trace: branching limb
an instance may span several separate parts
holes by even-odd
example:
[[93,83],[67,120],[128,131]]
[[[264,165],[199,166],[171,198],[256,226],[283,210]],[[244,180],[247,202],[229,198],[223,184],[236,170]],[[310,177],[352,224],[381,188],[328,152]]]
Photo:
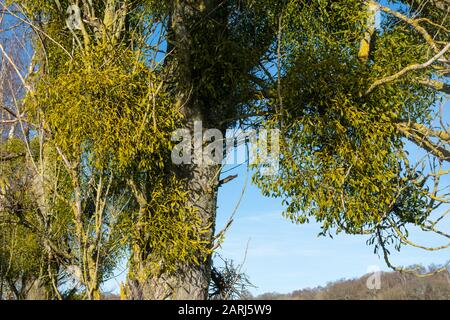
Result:
[[[447,132],[443,131],[435,131],[423,125],[416,123],[411,124],[405,123],[397,123],[397,128],[406,138],[424,149],[429,152],[443,161],[450,161],[450,150],[444,146],[450,144],[450,136]],[[442,143],[437,143],[431,140],[433,137],[438,139]]]
[[421,34],[424,39],[437,55],[440,51],[436,44],[436,43],[433,38],[424,27],[421,26],[418,19],[413,19],[406,16],[397,11],[393,10],[388,7],[383,6],[378,3],[374,1],[369,1],[370,4],[376,7],[380,10],[389,14],[407,23],[408,24]]
[[403,76],[413,71],[424,69],[430,66],[445,54],[450,48],[450,42],[440,51],[428,61],[421,64],[413,64],[406,67],[400,71],[395,74],[375,81],[369,88],[366,92],[366,96],[375,90],[374,89],[381,85],[385,84],[389,82],[395,81],[399,79]]
[[446,83],[434,80],[428,79],[418,79],[415,81],[420,84],[426,86],[435,90],[438,91],[442,92],[446,94],[450,94],[450,85],[449,85]]

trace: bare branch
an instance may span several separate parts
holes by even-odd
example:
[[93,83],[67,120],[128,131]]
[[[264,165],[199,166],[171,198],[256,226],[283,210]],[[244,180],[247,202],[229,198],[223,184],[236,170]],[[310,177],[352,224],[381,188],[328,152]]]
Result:
[[446,94],[450,94],[450,85],[446,84],[446,83],[434,80],[426,79],[417,79],[416,81],[421,84],[428,87],[438,91],[440,91]]
[[435,131],[423,125],[416,123],[412,124],[404,123],[405,122],[397,124],[397,128],[400,132],[404,134],[407,139],[429,152],[443,161],[450,161],[450,150],[446,149],[442,144],[435,143],[430,139],[434,137],[445,143],[444,145],[449,143],[450,139],[449,135],[443,131]]

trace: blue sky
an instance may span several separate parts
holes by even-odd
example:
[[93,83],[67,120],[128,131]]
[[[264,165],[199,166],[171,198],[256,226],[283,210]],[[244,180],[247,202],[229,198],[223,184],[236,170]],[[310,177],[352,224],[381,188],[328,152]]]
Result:
[[[243,197],[239,205],[231,228],[227,231],[225,240],[218,253],[224,258],[233,259],[235,263],[243,263],[243,270],[257,288],[250,290],[255,295],[273,291],[284,293],[304,288],[324,285],[328,282],[346,278],[358,277],[368,273],[374,265],[383,270],[389,270],[383,258],[374,253],[373,247],[365,244],[369,237],[339,234],[332,239],[328,237],[319,237],[320,225],[314,222],[302,225],[294,224],[282,216],[283,207],[280,199],[267,198],[262,196],[259,189],[250,183],[251,175],[243,165],[223,175],[238,174],[238,178],[220,188],[218,203],[217,232],[222,229],[235,209],[243,192]],[[398,266],[407,266],[415,264],[445,264],[450,258],[450,250],[431,252],[404,246],[400,252],[391,249],[391,261]],[[446,239],[411,228],[410,239],[422,245],[429,246],[446,245]],[[417,161],[425,154],[410,142],[405,146],[410,153],[410,163]],[[448,100],[443,109],[443,121],[447,127],[450,120],[450,104]],[[450,230],[450,218],[442,222],[440,229],[446,231]],[[446,176],[441,182],[441,187],[450,187],[450,177]],[[448,165],[443,169],[449,169]]]
[[[237,263],[243,263],[243,269],[257,288],[250,290],[254,294],[274,291],[284,293],[308,287],[314,287],[343,278],[352,278],[366,274],[371,266],[377,266],[383,270],[388,270],[383,259],[373,253],[373,247],[367,246],[365,241],[369,238],[365,236],[336,235],[333,239],[317,236],[320,231],[320,225],[316,223],[301,225],[294,224],[282,217],[283,208],[280,200],[263,197],[258,189],[249,183],[246,188],[243,199],[236,214],[234,221],[219,252],[223,257],[232,259]],[[219,198],[219,204],[217,225],[219,231],[227,221],[240,197],[241,191],[246,182],[246,169],[238,170],[239,178],[222,187]],[[393,252],[393,261],[400,265],[443,263],[450,258],[448,250],[435,253],[425,252],[404,247],[400,253]],[[438,243],[437,239],[418,232],[413,232],[411,237],[430,245]],[[446,222],[447,230],[450,224]]]
[[[359,277],[369,272],[374,265],[382,270],[389,270],[383,259],[373,252],[373,247],[366,244],[368,236],[359,236],[340,234],[333,237],[319,237],[320,225],[316,223],[297,225],[282,217],[283,206],[280,199],[267,198],[261,195],[260,190],[251,183],[251,172],[247,172],[246,166],[243,165],[223,175],[238,174],[238,178],[222,186],[219,193],[216,233],[224,227],[238,205],[233,224],[226,234],[225,240],[218,252],[224,258],[231,259],[237,264],[243,264],[242,269],[256,287],[250,290],[252,294],[256,295],[268,292],[288,293],[294,290],[325,285],[328,282],[346,278]],[[415,264],[443,264],[450,259],[449,250],[430,252],[403,246],[401,252],[392,251],[391,259],[397,266],[407,266]],[[446,244],[443,239],[415,230],[411,230],[411,239],[423,245],[432,246]],[[103,285],[105,290],[117,292],[121,281],[125,281],[126,271],[118,271],[121,275]],[[411,152],[411,157],[418,159],[421,154],[409,144],[408,148]],[[441,230],[450,230],[450,221],[445,221],[441,226]],[[450,185],[448,176],[442,183],[444,187]],[[445,112],[445,122],[450,121],[449,112]],[[450,109],[450,103],[446,103],[446,110]],[[229,164],[224,170],[235,167]]]
[[[373,247],[367,245],[368,236],[359,236],[340,234],[333,238],[317,236],[321,230],[319,224],[315,223],[296,225],[282,217],[283,208],[280,200],[263,197],[258,189],[250,183],[251,175],[246,180],[246,168],[242,165],[236,172],[239,177],[221,188],[219,195],[217,229],[221,230],[228,220],[240,198],[242,189],[246,186],[244,196],[236,214],[233,225],[226,235],[226,239],[218,252],[222,256],[243,264],[242,270],[248,274],[250,281],[257,287],[249,290],[255,295],[267,292],[276,292],[285,293],[304,288],[324,285],[328,282],[346,278],[359,277],[369,272],[374,265],[383,270],[389,270],[383,258],[374,253]],[[391,259],[394,264],[400,266],[407,266],[415,264],[443,264],[450,259],[450,249],[435,252],[431,252],[404,246],[400,252],[391,249]],[[443,239],[414,229],[410,233],[411,239],[423,245],[432,246],[447,244]],[[444,121],[448,123],[450,119],[450,104],[447,100],[444,110]],[[407,149],[416,160],[423,156],[410,144]],[[450,230],[450,223],[447,218],[440,227],[444,230]],[[441,183],[444,188],[450,186],[450,178],[446,177]],[[377,25],[381,17],[377,16]]]
[[[234,218],[234,223],[228,231],[224,242],[218,253],[222,256],[243,264],[242,270],[248,274],[250,281],[257,287],[249,290],[255,295],[267,292],[276,292],[285,293],[304,288],[324,285],[328,282],[346,278],[359,277],[369,272],[375,266],[383,270],[389,270],[383,258],[374,253],[373,247],[367,245],[368,236],[359,236],[340,234],[333,238],[317,236],[321,230],[319,223],[311,223],[303,225],[296,225],[282,217],[283,207],[280,200],[263,197],[258,189],[250,183],[251,175],[247,177],[246,167],[242,167],[226,174],[237,173],[239,177],[220,189],[218,206],[217,230],[221,230],[235,209],[243,189],[245,193]],[[450,250],[431,252],[404,246],[400,252],[391,249],[391,261],[398,266],[407,266],[415,264],[443,264],[450,259]],[[433,246],[447,244],[441,238],[412,229],[410,235],[411,239],[422,245]],[[423,155],[409,143],[408,150],[413,158],[418,159]],[[450,103],[447,102],[444,109],[444,121],[450,122]],[[450,221],[445,221],[440,227],[444,230],[450,230]],[[443,187],[450,186],[450,180],[447,176],[441,183]],[[381,16],[377,15],[377,25]]]
[[[328,237],[319,237],[320,225],[312,222],[304,225],[297,225],[282,217],[283,207],[280,200],[262,196],[260,190],[251,183],[251,174],[245,166],[227,165],[222,176],[237,174],[237,178],[221,187],[219,193],[216,233],[222,230],[237,207],[233,223],[227,232],[223,243],[218,252],[223,258],[231,259],[237,264],[243,264],[242,269],[256,287],[250,290],[253,295],[269,292],[285,293],[309,287],[323,286],[328,282],[346,278],[355,278],[372,271],[374,266],[382,270],[389,271],[383,258],[374,253],[373,247],[366,244],[368,236],[361,236],[338,234],[332,239]],[[400,252],[391,249],[391,261],[398,266],[444,264],[450,259],[450,249],[435,252],[431,252],[404,246]],[[410,239],[422,245],[433,246],[447,244],[444,239],[411,228]],[[120,282],[125,281],[126,272],[123,268],[117,271],[118,276],[105,284],[103,288],[108,291],[118,292]],[[407,149],[410,153],[411,163],[420,159],[423,155],[417,147],[408,142]],[[446,125],[450,122],[450,104],[448,100],[443,109],[443,118]],[[447,232],[450,228],[450,217],[440,225],[440,229]],[[241,154],[245,147],[241,146],[237,151],[237,161],[242,161],[246,158]],[[442,187],[450,188],[450,177],[446,176],[441,182]]]

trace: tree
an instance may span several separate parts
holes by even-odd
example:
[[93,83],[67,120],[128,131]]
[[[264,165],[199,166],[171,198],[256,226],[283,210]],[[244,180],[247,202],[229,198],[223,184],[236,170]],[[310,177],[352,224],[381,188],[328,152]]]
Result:
[[[220,179],[221,164],[198,161],[177,165],[170,159],[176,142],[171,139],[175,128],[194,138],[199,135],[195,123],[201,121],[204,129],[214,128],[223,135],[228,128],[279,129],[279,172],[267,177],[262,163],[253,163],[254,181],[266,196],[281,197],[286,205],[285,216],[298,224],[315,219],[323,224],[323,235],[338,232],[373,235],[371,241],[389,263],[389,246],[413,245],[428,250],[446,249],[449,245],[429,249],[408,239],[408,227],[415,226],[449,239],[449,235],[438,228],[448,211],[448,189],[440,179],[447,174],[450,156],[448,127],[438,105],[448,91],[449,57],[448,1],[388,1],[387,5],[372,1],[227,0],[160,1],[146,0],[111,0],[93,1],[43,0],[3,1],[2,20],[6,34],[18,24],[24,37],[23,50],[33,53],[27,73],[2,44],[1,55],[15,73],[23,90],[1,108],[10,115],[1,122],[9,128],[12,123],[20,123],[25,158],[39,189],[32,197],[35,205],[29,216],[22,216],[22,225],[39,238],[60,274],[76,280],[83,288],[84,298],[100,298],[100,286],[125,252],[129,252],[129,275],[123,294],[130,299],[206,299],[212,271],[210,257],[223,233],[215,233],[217,192],[226,179]],[[422,161],[412,162],[405,149],[407,140],[419,147],[425,155]],[[14,154],[4,154],[5,166]],[[61,287],[56,284],[54,290],[59,298]]]

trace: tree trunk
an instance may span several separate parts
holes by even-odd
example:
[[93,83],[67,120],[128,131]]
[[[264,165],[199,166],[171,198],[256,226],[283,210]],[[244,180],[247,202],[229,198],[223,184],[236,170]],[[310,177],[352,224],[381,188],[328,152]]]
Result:
[[[161,300],[167,299],[178,300],[203,300],[207,298],[211,269],[211,255],[209,255],[204,263],[200,258],[200,264],[181,265],[176,272],[168,274],[156,275],[150,275],[145,279],[139,280],[139,276],[129,280],[126,295],[128,299]],[[197,208],[197,214],[201,216],[204,226],[209,226],[209,232],[203,235],[204,239],[212,245],[214,233],[214,224],[216,213],[217,190],[218,182],[217,166],[189,166],[182,169],[182,173],[190,176],[186,185],[187,190],[191,196],[190,201],[185,205]],[[139,250],[135,250],[132,259],[133,268],[136,274],[145,274],[149,267],[140,260]]]
[[[183,109],[186,126],[194,138],[194,121],[202,121],[203,129],[216,128],[224,132],[218,120],[223,120],[219,114],[223,109],[217,102],[228,101],[227,90],[224,90],[222,60],[211,66],[211,61],[215,61],[218,46],[223,40],[227,23],[227,9],[220,0],[205,0],[185,1],[174,1],[170,16],[171,20],[168,42],[172,53],[167,63],[173,63],[176,67],[173,76],[177,85],[171,90],[177,95],[178,103]],[[208,289],[211,273],[211,254],[203,264],[201,259],[199,265],[182,265],[175,274],[149,276],[145,280],[129,279],[125,294],[128,299],[172,299],[203,300],[208,298]],[[186,189],[189,193],[190,199],[186,205],[197,209],[197,213],[203,221],[203,226],[210,231],[202,236],[213,246],[214,228],[215,224],[220,170],[220,165],[208,165],[195,163],[190,165],[184,165],[177,168],[177,176],[186,181]],[[134,270],[147,270],[146,265],[139,261],[139,249],[135,248],[131,260]],[[215,89],[206,89],[203,77],[206,71],[211,77],[208,84]]]
[[28,290],[25,296],[25,300],[47,300],[51,298],[51,290],[46,282],[41,279],[37,279],[33,281],[31,286]]

